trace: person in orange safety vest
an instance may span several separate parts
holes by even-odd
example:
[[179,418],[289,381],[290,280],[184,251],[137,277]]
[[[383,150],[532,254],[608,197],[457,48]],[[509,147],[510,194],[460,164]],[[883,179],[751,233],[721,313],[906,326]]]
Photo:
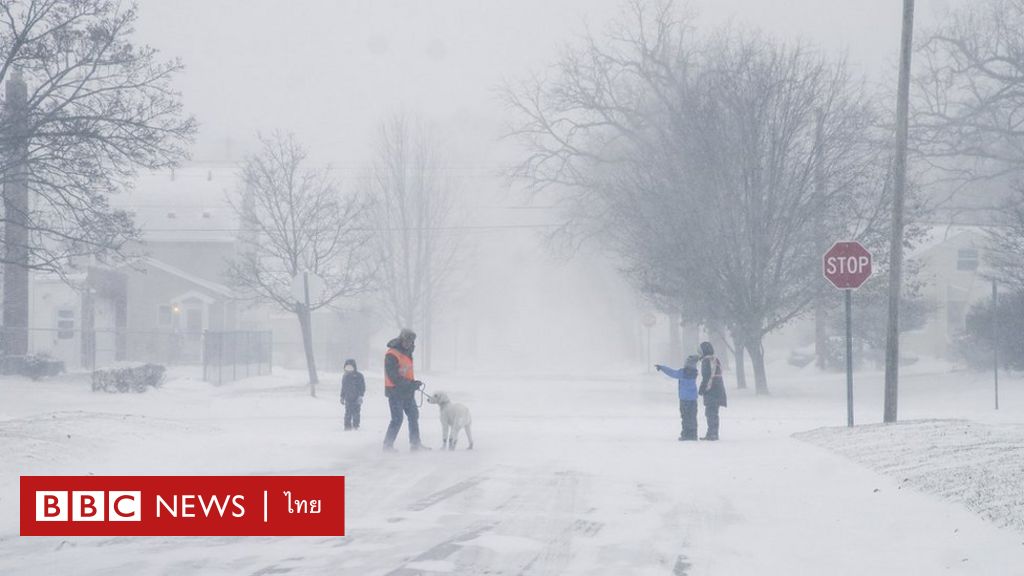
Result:
[[418,423],[419,411],[415,401],[415,391],[423,387],[423,383],[415,379],[414,372],[413,357],[416,335],[412,330],[403,329],[398,337],[388,342],[385,357],[385,394],[388,399],[391,417],[383,445],[384,451],[395,451],[394,444],[403,422],[403,415],[408,418],[410,445],[412,450],[429,449],[421,443]]

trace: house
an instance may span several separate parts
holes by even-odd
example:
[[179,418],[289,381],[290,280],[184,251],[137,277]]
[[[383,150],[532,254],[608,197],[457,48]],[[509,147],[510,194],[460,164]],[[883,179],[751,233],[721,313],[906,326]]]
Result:
[[920,329],[907,332],[903,337],[904,349],[913,354],[936,356],[952,359],[957,356],[956,343],[965,326],[966,317],[970,307],[991,297],[991,281],[985,275],[985,252],[989,236],[981,226],[943,225],[929,228],[924,239],[908,256],[908,261],[918,266],[918,278],[921,282],[923,298],[931,305],[932,311],[925,325]]
[[132,250],[145,255],[120,268],[125,280],[127,328],[131,335],[125,355],[130,359],[169,363],[200,363],[202,359],[202,337],[206,330],[227,331],[238,329],[239,295],[224,283],[224,269],[237,248],[238,221],[228,199],[238,194],[236,167],[229,165],[196,166],[142,174],[131,191],[112,198],[112,204],[133,213],[144,243]]
[[[237,165],[198,165],[141,174],[131,190],[110,197],[112,207],[132,212],[143,242],[128,249],[137,256],[115,268],[95,261],[83,264],[78,272],[65,280],[40,273],[32,277],[30,350],[63,360],[68,369],[90,368],[124,360],[177,364],[202,364],[204,333],[246,330],[273,331],[275,364],[302,367],[305,362],[296,316],[267,306],[254,306],[225,282],[226,267],[239,248],[239,222],[231,202],[241,196]],[[322,310],[313,314],[317,359],[321,368],[340,369],[346,356],[365,357],[371,328],[366,308],[355,301],[348,311]]]
[[144,242],[127,248],[129,253],[137,255],[127,263],[113,267],[94,260],[80,263],[77,271],[65,278],[43,273],[33,273],[30,291],[30,352],[46,354],[63,361],[68,369],[90,368],[122,360],[149,361],[167,363],[200,363],[203,330],[232,330],[236,325],[237,295],[221,281],[225,261],[234,254],[237,225],[226,196],[235,184],[234,167],[222,166],[142,173],[131,191],[111,196],[111,206],[132,212]]

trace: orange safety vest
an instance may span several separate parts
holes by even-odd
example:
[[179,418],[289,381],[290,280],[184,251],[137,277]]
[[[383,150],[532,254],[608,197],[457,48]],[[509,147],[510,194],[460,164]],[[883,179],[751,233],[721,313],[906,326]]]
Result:
[[[394,356],[398,362],[398,370],[400,375],[407,380],[414,380],[413,359],[401,352],[393,348],[389,348],[386,353],[386,357],[389,355]],[[388,375],[385,368],[385,389],[391,389],[395,388],[395,384]]]

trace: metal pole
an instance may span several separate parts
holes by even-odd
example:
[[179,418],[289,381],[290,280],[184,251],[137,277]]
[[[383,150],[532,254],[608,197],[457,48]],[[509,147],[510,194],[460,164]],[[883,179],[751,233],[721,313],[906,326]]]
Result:
[[846,358],[847,380],[847,423],[848,427],[854,427],[853,394],[853,357],[852,334],[852,289],[845,289],[845,296],[846,339]]
[[999,347],[1000,343],[999,338],[999,313],[997,307],[998,302],[997,283],[994,279],[992,285],[992,312],[993,324],[992,328],[993,332],[993,358],[994,380],[994,406],[997,411],[999,408]]

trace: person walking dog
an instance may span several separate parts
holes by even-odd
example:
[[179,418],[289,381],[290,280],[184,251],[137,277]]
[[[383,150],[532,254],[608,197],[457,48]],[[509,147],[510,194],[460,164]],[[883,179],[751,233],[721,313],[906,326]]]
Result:
[[388,399],[391,418],[383,444],[384,451],[395,451],[394,444],[403,422],[403,414],[408,420],[410,446],[411,450],[430,450],[421,443],[418,419],[419,413],[415,398],[415,391],[423,387],[423,383],[415,379],[413,361],[416,335],[412,330],[402,329],[398,337],[388,342],[385,357],[385,394]]

